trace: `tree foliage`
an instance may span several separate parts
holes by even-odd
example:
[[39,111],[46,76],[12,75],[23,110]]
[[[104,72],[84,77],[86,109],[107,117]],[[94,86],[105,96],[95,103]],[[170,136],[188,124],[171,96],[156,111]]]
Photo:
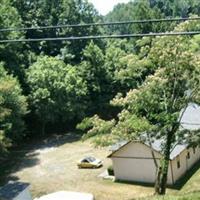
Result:
[[[15,44],[10,43],[6,44],[0,44],[0,59],[1,63],[2,61],[6,63],[6,68],[9,72],[14,74],[21,78],[22,78],[23,74],[23,57],[24,57],[21,53],[23,48],[23,44],[22,43],[17,45]],[[16,8],[14,8],[10,2],[10,0],[3,0],[1,1],[0,12],[0,27],[1,29],[13,27],[22,27],[22,21],[20,16]],[[23,32],[1,32],[0,37],[1,40],[13,39],[18,38],[23,38],[24,36]]]
[[[119,140],[145,139],[144,134],[148,134],[148,139],[154,140],[158,138],[162,139],[162,150],[163,156],[160,168],[162,176],[157,178],[157,193],[165,193],[165,188],[170,150],[179,142],[186,141],[192,145],[199,145],[199,130],[192,132],[179,129],[181,114],[190,102],[200,103],[199,84],[199,65],[200,39],[198,35],[193,37],[163,37],[121,40],[97,40],[91,41],[87,40],[71,41],[47,41],[31,43],[6,43],[0,45],[0,62],[3,62],[8,73],[4,71],[2,63],[0,67],[0,151],[17,142],[28,132],[34,132],[29,126],[28,131],[24,132],[24,127],[23,117],[27,112],[26,98],[21,94],[26,94],[29,103],[30,115],[26,118],[27,124],[35,128],[37,124],[43,125],[40,131],[44,133],[46,125],[56,131],[61,123],[66,129],[85,118],[77,127],[87,133],[82,139],[93,138],[96,145],[109,145]],[[67,24],[80,24],[107,21],[123,21],[172,17],[181,17],[196,16],[193,14],[199,14],[200,6],[199,0],[183,0],[179,1],[165,0],[137,0],[124,4],[119,4],[105,17],[100,16],[91,3],[86,0],[2,0],[0,10],[0,28],[15,27],[34,27]],[[200,26],[197,20],[183,23],[174,22],[164,23],[148,23],[119,26],[111,26],[107,28],[96,26],[81,28],[64,28],[20,31],[2,32],[0,39],[39,38],[81,36],[107,34],[141,33],[173,31],[198,31]]]
[[[136,1],[132,1],[126,4],[119,4],[114,7],[113,11],[112,11],[105,17],[105,21],[129,21],[147,19],[156,19],[163,18],[164,16],[162,12],[155,6],[156,7],[151,7],[149,0],[138,0]],[[167,26],[161,23],[156,24],[154,23],[148,23],[144,24],[136,24],[125,26],[114,26],[108,29],[112,32],[115,32],[120,34],[135,33],[140,33],[157,32],[166,30],[166,28],[169,28],[169,25]]]
[[83,131],[88,130],[88,134],[83,136],[83,140],[85,140],[94,136],[98,136],[96,137],[95,137],[93,142],[94,142],[96,146],[107,146],[113,143],[114,138],[112,137],[110,133],[112,129],[115,124],[115,120],[107,121],[101,119],[96,115],[90,118],[85,118],[81,123],[77,125],[77,129],[81,130]]
[[164,13],[165,16],[182,17],[190,17],[188,16],[192,13],[195,14],[199,14],[200,2],[197,0],[182,0],[178,1],[164,0],[149,0],[152,7],[156,7],[159,8],[162,13]]
[[92,42],[84,49],[83,54],[83,63],[82,61],[79,67],[81,75],[86,82],[87,84],[89,98],[90,102],[89,113],[94,113],[94,111],[97,112],[101,112],[102,108],[105,103],[106,99],[108,99],[110,94],[109,93],[109,83],[107,71],[105,67],[105,56],[102,50],[96,45]]
[[13,140],[13,143],[22,139],[25,133],[24,131],[25,127],[23,119],[23,117],[27,112],[27,105],[25,96],[22,95],[22,91],[18,82],[16,79],[9,75],[7,73],[4,69],[2,64],[0,64],[0,152],[3,151]]
[[[113,128],[110,127],[110,136],[120,139],[131,140],[145,138],[146,142],[150,142],[158,139],[162,139],[162,150],[163,156],[158,169],[161,176],[157,177],[156,186],[156,192],[160,194],[165,194],[169,160],[171,151],[177,143],[185,141],[190,142],[193,137],[193,144],[195,143],[194,138],[198,138],[198,130],[194,132],[180,129],[182,117],[186,109],[191,102],[199,103],[199,90],[200,84],[199,80],[200,66],[200,54],[193,50],[198,44],[194,42],[199,40],[186,36],[182,37],[178,37],[157,37],[151,42],[151,46],[145,59],[147,59],[147,63],[141,68],[144,70],[150,68],[151,72],[144,77],[144,81],[140,82],[135,88],[129,91],[125,97],[119,94],[111,101],[112,105],[121,107],[122,111],[118,116],[117,123],[112,124]],[[194,26],[194,23],[191,24],[187,22],[178,26],[175,30],[183,31]],[[98,135],[98,126],[93,126],[95,129],[95,133]],[[139,63],[145,58],[141,58],[137,63]],[[195,141],[198,146],[199,139]],[[99,130],[102,130],[102,126],[100,126]],[[89,129],[89,133],[93,129]],[[144,137],[144,135],[148,135],[148,137]],[[106,127],[106,120],[104,123]],[[137,80],[133,75],[132,77]]]
[[56,58],[44,56],[39,58],[36,63],[35,63],[28,69],[27,74],[27,81],[30,87],[30,91],[29,100],[31,106],[34,110],[39,119],[39,121],[43,122],[44,127],[47,123],[64,122],[68,122],[71,120],[79,119],[84,116],[85,111],[86,107],[87,87],[84,80],[79,76],[77,69],[70,65],[66,65],[63,61],[59,60]]
[[[169,17],[190,17],[191,14],[199,14],[200,4],[199,0],[181,0],[177,1],[165,0],[136,0],[130,2],[126,4],[124,3],[116,5],[113,10],[109,14],[105,16],[105,21],[127,21],[147,19],[157,19]],[[153,23],[137,24],[126,26],[114,26],[109,28],[109,31],[118,33],[122,34],[127,33],[139,33],[160,32],[171,31],[178,23],[163,23]]]
[[[53,1],[45,0],[35,0],[31,1],[23,0],[11,0],[13,5],[18,11],[23,21],[24,26],[28,27],[35,26],[37,27],[42,26],[50,26],[66,24],[92,23],[98,20],[97,12],[94,8],[92,4],[85,0],[51,0]],[[29,49],[34,52],[38,55],[42,53],[46,55],[52,56],[56,56],[59,54],[64,54],[63,57],[67,53],[75,56],[74,61],[80,61],[80,53],[85,47],[88,43],[88,41],[71,41],[73,42],[59,41],[55,42],[49,41],[45,41],[40,43],[33,43],[29,44]],[[78,28],[77,29],[71,28],[50,29],[36,30],[31,30],[26,32],[26,38],[42,38],[46,37],[49,38],[73,36],[80,36],[98,34],[99,29],[96,27],[89,28]]]

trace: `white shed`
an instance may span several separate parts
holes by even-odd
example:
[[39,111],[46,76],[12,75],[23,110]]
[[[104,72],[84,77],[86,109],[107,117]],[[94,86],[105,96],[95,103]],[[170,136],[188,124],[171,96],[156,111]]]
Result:
[[40,199],[33,199],[36,200],[94,200],[94,196],[91,194],[87,193],[71,192],[65,191],[62,191],[58,192],[47,195],[44,196],[39,198]]
[[[162,155],[161,152],[161,146],[162,140],[155,140],[151,146],[146,143],[143,143],[139,141],[123,142],[118,145],[115,145],[112,149],[112,153],[108,157],[112,159],[115,178],[116,180],[127,181],[139,182],[146,183],[154,183],[156,178],[156,169],[152,153],[153,151],[155,156],[158,164]],[[200,160],[200,147],[192,148],[186,148],[189,146],[184,144],[175,146],[170,155],[170,161],[168,171],[168,179],[167,184],[172,185],[186,173],[196,162]],[[182,128],[187,129],[200,129],[200,106],[191,103],[188,107],[182,119]]]
[[0,189],[0,200],[32,200],[31,193],[30,195],[29,189],[29,185],[28,183],[16,182],[11,182],[1,188]]
[[[147,183],[154,183],[156,178],[156,169],[152,153],[153,150],[155,156],[158,163],[159,164],[160,159],[162,155],[158,150],[159,144],[159,140],[152,144],[152,148],[146,144],[138,141],[131,141],[122,146],[117,150],[108,156],[112,160],[115,177],[115,180],[125,181],[129,181]],[[196,147],[197,148],[188,148],[184,145],[177,145],[171,153],[170,158],[170,162],[168,170],[168,179],[167,184],[172,185],[194,165],[200,158],[200,148]]]

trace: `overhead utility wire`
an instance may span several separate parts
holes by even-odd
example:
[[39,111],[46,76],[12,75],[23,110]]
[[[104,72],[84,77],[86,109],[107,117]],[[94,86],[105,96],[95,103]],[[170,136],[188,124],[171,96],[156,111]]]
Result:
[[178,32],[160,33],[156,33],[138,34],[132,34],[114,35],[105,35],[91,36],[73,37],[75,36],[70,37],[66,37],[50,38],[44,38],[26,39],[16,39],[4,40],[0,40],[0,43],[6,43],[23,42],[31,42],[48,41],[59,41],[66,40],[64,41],[80,40],[84,40],[101,39],[109,39],[107,38],[113,39],[111,38],[117,39],[142,37],[147,37],[164,36],[183,36],[192,35],[196,35],[200,34],[200,31],[194,31],[192,32]]
[[99,26],[124,25],[136,24],[151,23],[167,22],[171,22],[178,21],[176,22],[187,21],[200,20],[200,17],[194,17],[190,18],[171,18],[159,19],[141,20],[125,21],[119,22],[121,21],[115,22],[95,23],[79,24],[70,24],[60,25],[50,26],[32,27],[25,27],[19,28],[15,27],[11,28],[6,28],[0,29],[0,32],[22,31],[33,30],[53,29],[63,28],[67,28],[84,27]]

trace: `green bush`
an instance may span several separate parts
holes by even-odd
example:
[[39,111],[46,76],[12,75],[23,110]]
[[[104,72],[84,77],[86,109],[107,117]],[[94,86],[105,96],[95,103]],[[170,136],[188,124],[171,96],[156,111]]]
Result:
[[42,124],[42,133],[45,134],[45,127],[48,123],[53,124],[60,122],[64,123],[71,122],[74,120],[81,119],[85,116],[85,110],[87,106],[86,98],[87,96],[87,89],[86,85],[84,81],[79,75],[78,71],[75,67],[66,64],[62,61],[56,58],[45,56],[38,58],[37,62],[34,63],[27,71],[27,82],[31,88],[29,96],[29,100],[31,108],[35,113],[39,120]]
[[114,170],[112,165],[107,168],[108,173],[110,176],[114,176]]
[[22,94],[22,90],[18,81],[18,80],[11,75],[8,75],[4,68],[2,64],[0,62],[0,153],[6,150],[7,147],[11,146],[11,142],[13,144],[20,141],[24,136],[25,132],[24,133],[25,127],[25,126],[23,118],[27,112],[27,106],[26,97]]

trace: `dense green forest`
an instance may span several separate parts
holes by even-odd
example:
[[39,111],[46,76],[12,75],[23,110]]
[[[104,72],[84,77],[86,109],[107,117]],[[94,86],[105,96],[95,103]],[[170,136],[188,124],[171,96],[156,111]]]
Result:
[[[0,51],[1,71],[0,78],[1,84],[0,91],[1,113],[0,117],[1,139],[1,150],[5,149],[7,145],[17,145],[25,136],[32,137],[39,134],[47,134],[52,131],[63,131],[73,128],[86,117],[90,117],[95,115],[108,120],[113,119],[118,120],[117,114],[120,112],[121,108],[113,106],[110,101],[119,93],[123,96],[132,89],[138,88],[145,80],[149,75],[153,74],[158,67],[158,55],[153,55],[153,46],[156,41],[149,38],[134,40],[97,40],[91,41],[87,40],[73,41],[48,41],[32,43],[8,43],[0,45]],[[154,0],[134,1],[127,4],[119,4],[106,16],[100,16],[91,4],[84,0],[63,0],[55,1],[41,0],[37,1],[17,0],[2,0],[0,10],[0,28],[17,27],[46,26],[64,24],[70,24],[89,23],[107,21],[120,21],[140,19],[150,19],[170,17],[188,17],[194,14],[198,14],[200,8],[199,1],[193,0],[172,1],[160,0]],[[73,36],[98,35],[104,33],[137,33],[160,32],[174,30],[178,23],[152,23],[139,25],[103,27],[68,28],[1,32],[0,39],[34,38],[67,36]]]
[[[45,135],[55,132],[62,132],[72,129],[80,129],[85,133],[84,138],[95,136],[95,144],[100,145],[108,145],[116,141],[124,139],[134,139],[139,137],[139,133],[150,132],[150,138],[169,136],[166,140],[171,144],[166,147],[163,169],[163,176],[165,176],[168,157],[168,151],[176,138],[182,140],[185,133],[178,130],[177,120],[181,111],[189,101],[200,102],[199,93],[200,53],[200,36],[194,36],[164,37],[146,38],[123,40],[105,40],[53,41],[10,43],[0,44],[0,155],[4,154],[12,146],[18,146],[26,139]],[[198,15],[200,11],[200,0],[136,0],[126,4],[119,4],[106,16],[101,16],[87,0],[1,0],[0,15],[0,29],[11,27],[18,27],[47,26],[63,24],[71,24],[135,20],[146,19],[156,19],[170,17],[190,17]],[[19,31],[5,31],[0,34],[0,40],[7,39],[79,36],[110,34],[143,33],[173,31],[194,31],[200,29],[200,21],[181,22],[153,23],[104,27],[96,26],[80,28],[65,28]],[[196,137],[189,137],[187,141],[194,142]],[[191,95],[186,95],[185,91],[190,91]]]

